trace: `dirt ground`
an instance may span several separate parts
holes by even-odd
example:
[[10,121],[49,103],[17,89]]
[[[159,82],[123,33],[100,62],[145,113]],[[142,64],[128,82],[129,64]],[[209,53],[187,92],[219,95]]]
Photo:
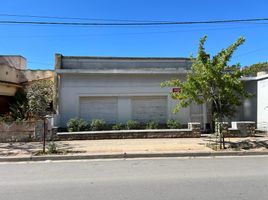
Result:
[[[214,138],[203,137],[201,138],[181,138],[159,139],[135,139],[101,140],[84,140],[62,141],[55,141],[56,149],[59,153],[64,154],[93,154],[126,153],[154,153],[177,152],[212,152],[216,149],[211,148],[215,142]],[[226,146],[228,147],[225,151],[231,150],[240,151],[261,151],[268,150],[268,137],[267,136],[263,137],[234,138],[226,138]],[[13,156],[24,156],[35,155],[41,152],[42,148],[42,142],[31,142],[25,143],[19,142],[21,143],[0,143],[0,157]],[[47,147],[49,146],[49,142],[47,142]]]

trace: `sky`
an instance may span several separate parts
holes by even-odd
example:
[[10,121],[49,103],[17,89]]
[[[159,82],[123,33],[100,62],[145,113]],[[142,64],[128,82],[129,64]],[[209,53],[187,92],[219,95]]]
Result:
[[[239,63],[243,66],[268,61],[268,22],[248,22],[228,24],[151,26],[117,27],[98,27],[38,25],[6,25],[0,24],[0,55],[21,55],[27,58],[29,69],[54,69],[54,53],[77,56],[107,56],[170,57],[187,57],[196,55],[199,40],[202,36],[207,35],[206,50],[212,56],[222,49],[233,43],[241,36],[245,37],[246,41],[235,53],[230,64]],[[198,21],[255,18],[268,18],[268,0],[204,0],[200,1],[196,0],[75,0],[48,0],[44,1],[38,0],[14,0],[10,1],[0,0],[0,20],[32,21],[87,22],[73,19],[50,19],[8,16],[3,15],[31,15],[78,18],[154,21]],[[105,22],[99,20],[89,21],[90,22]]]

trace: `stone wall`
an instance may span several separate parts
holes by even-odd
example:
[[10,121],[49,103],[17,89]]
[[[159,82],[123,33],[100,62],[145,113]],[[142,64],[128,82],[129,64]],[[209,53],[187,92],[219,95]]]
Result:
[[200,123],[189,123],[188,125],[188,129],[162,129],[140,130],[123,130],[113,131],[95,131],[73,132],[67,132],[57,133],[57,138],[60,140],[87,140],[108,139],[127,139],[148,138],[196,138],[200,137]]
[[227,127],[229,126],[225,126],[224,129],[226,131],[225,136],[228,137],[250,137],[255,136],[256,127],[256,123],[251,121],[239,121],[235,122],[232,122],[232,127],[230,128]]
[[5,123],[1,122],[0,125],[0,142],[17,142],[30,141],[34,141],[35,135],[35,122],[19,122]]
[[[24,121],[22,122],[11,122],[13,123],[0,122],[0,142],[24,142],[37,141],[41,141],[43,137],[44,124],[43,121],[30,122],[28,121]],[[47,133],[46,138],[47,140],[51,140],[52,137],[51,130],[48,130],[48,135]]]
[[[229,126],[228,122],[222,122],[222,130],[225,137],[248,137],[255,136],[256,127],[256,123],[251,121],[238,121],[236,122],[232,122],[231,124],[231,128],[229,128]],[[219,123],[215,123],[215,132],[217,132],[217,130],[219,127]]]
[[201,124],[198,122],[190,122],[192,123],[188,123],[188,129],[191,130],[192,133],[191,134],[192,137],[200,137],[201,135]]

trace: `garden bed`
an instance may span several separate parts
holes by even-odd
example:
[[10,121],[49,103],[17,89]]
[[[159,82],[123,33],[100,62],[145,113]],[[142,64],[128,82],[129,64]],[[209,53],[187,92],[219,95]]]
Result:
[[57,133],[57,138],[60,140],[87,140],[108,139],[127,139],[148,138],[196,138],[200,137],[200,123],[189,123],[187,129],[153,129],[131,130],[112,130],[94,131],[90,131],[68,132],[61,132]]

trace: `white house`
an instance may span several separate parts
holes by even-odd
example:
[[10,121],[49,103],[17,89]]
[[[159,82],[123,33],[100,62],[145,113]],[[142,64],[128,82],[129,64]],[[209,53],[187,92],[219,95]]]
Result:
[[236,118],[233,120],[248,121],[255,121],[257,124],[257,128],[260,130],[264,131],[268,131],[268,72],[259,72],[256,77],[246,77],[242,78],[242,82],[244,80],[246,89],[253,95],[252,97],[243,101],[243,106],[240,107],[237,114]]
[[[57,126],[64,127],[69,119],[75,117],[82,118],[89,121],[95,118],[99,119],[103,119],[108,123],[125,122],[130,119],[145,122],[153,120],[163,124],[168,119],[176,119],[183,124],[193,121],[200,121],[204,126],[210,119],[210,112],[205,105],[194,105],[188,108],[181,109],[176,115],[172,113],[174,107],[176,103],[169,95],[172,90],[172,88],[161,88],[159,83],[176,78],[184,80],[191,67],[191,63],[189,59],[185,58],[151,58],[129,57],[95,57],[73,56],[64,56],[56,53],[55,58],[55,81],[58,95],[56,100],[57,120]],[[177,88],[173,88],[175,93]]]

